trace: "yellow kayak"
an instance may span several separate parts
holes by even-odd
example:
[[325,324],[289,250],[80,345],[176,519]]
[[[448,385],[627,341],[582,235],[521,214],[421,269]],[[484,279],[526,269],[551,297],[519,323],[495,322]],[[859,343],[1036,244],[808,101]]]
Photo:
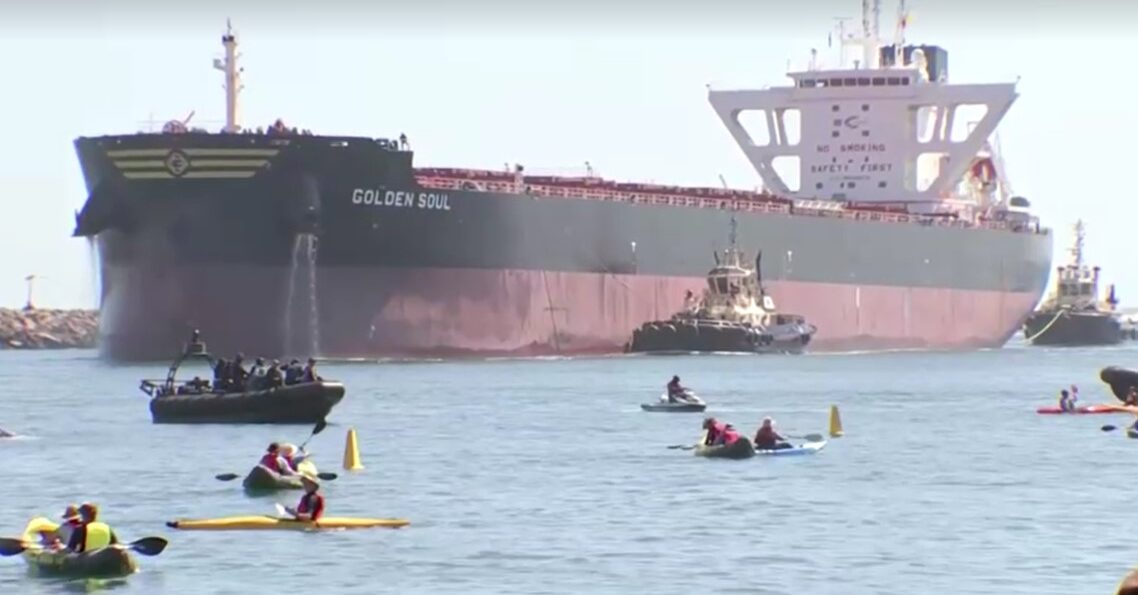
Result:
[[71,578],[103,578],[120,577],[132,574],[137,570],[137,565],[127,550],[123,548],[109,547],[82,553],[74,553],[67,550],[52,550],[43,548],[40,544],[40,531],[57,531],[58,524],[40,516],[29,522],[22,537],[26,544],[35,544],[24,550],[23,556],[28,565],[41,574]]
[[260,516],[239,516],[200,520],[183,519],[167,522],[167,527],[183,530],[313,530],[380,528],[399,528],[411,524],[407,519],[380,519],[337,517],[325,517],[316,522],[294,520],[262,515]]

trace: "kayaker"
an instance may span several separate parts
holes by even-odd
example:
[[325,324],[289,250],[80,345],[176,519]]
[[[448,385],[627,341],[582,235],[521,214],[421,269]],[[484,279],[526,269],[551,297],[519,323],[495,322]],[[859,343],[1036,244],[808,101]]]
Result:
[[1072,410],[1076,409],[1077,405],[1078,395],[1078,390],[1077,386],[1072,384],[1070,388],[1070,396],[1069,403]]
[[729,446],[736,442],[740,437],[738,433],[731,424],[726,424],[723,431],[720,435],[720,442],[722,445]]
[[290,443],[281,444],[280,451],[282,456],[293,472],[298,472],[298,465],[307,457],[307,453],[299,450],[298,447]]
[[322,516],[324,509],[324,498],[319,492],[319,482],[317,478],[306,474],[301,474],[301,480],[306,493],[302,496],[298,505],[295,509],[286,507],[286,511],[293,516],[296,520],[305,521],[318,521]]
[[726,428],[727,427],[713,417],[707,417],[703,423],[703,429],[707,432],[703,444],[707,446],[717,444]]
[[259,464],[281,475],[291,475],[295,474],[295,469],[283,454],[280,445],[274,442],[269,445],[265,453],[260,459]]
[[72,551],[78,553],[97,550],[119,543],[117,537],[109,526],[104,523],[98,521],[98,509],[96,505],[89,503],[84,503],[78,509],[81,519],[79,524],[72,533],[67,546]]
[[1071,405],[1069,392],[1065,389],[1060,390],[1059,407],[1063,413],[1069,411],[1074,408]]
[[81,525],[81,519],[78,507],[73,504],[67,506],[61,516],[62,522],[58,527],[55,532],[59,542],[60,546],[70,543],[73,532]]
[[774,450],[793,447],[792,445],[786,442],[786,438],[780,435],[774,428],[774,420],[768,416],[763,419],[762,423],[755,436],[754,443],[755,450]]

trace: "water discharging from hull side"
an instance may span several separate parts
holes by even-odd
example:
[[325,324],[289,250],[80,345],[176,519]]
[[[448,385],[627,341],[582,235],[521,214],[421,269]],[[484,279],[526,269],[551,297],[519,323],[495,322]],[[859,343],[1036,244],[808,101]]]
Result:
[[[297,354],[294,320],[299,317],[303,319],[307,328],[307,345],[298,352],[305,352],[312,357],[319,356],[319,321],[317,275],[317,236],[311,233],[300,233],[295,237],[289,276],[289,283],[284,316],[285,333],[284,355]],[[306,286],[307,309],[297,302],[297,282],[303,282]],[[299,278],[303,275],[303,281]]]

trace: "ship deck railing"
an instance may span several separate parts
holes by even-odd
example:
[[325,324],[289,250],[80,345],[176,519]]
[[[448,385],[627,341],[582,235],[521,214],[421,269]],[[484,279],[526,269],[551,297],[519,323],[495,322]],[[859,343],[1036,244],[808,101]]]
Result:
[[522,192],[535,198],[562,198],[663,206],[688,207],[795,216],[827,217],[863,221],[916,224],[934,227],[999,230],[1020,233],[1048,234],[1049,230],[1033,224],[980,217],[976,222],[939,215],[928,216],[887,209],[836,207],[831,201],[792,201],[763,193],[746,193],[739,191],[719,191],[729,194],[725,197],[690,195],[645,191],[623,191],[592,184],[566,185],[538,184],[529,178],[521,182],[499,178],[473,179],[420,174],[417,179],[421,186],[428,188],[517,194]]

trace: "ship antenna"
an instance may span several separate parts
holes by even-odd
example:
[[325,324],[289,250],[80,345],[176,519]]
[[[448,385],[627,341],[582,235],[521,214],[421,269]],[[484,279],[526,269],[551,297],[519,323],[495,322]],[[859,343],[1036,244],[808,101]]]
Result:
[[242,68],[238,67],[238,62],[240,55],[236,52],[238,43],[237,38],[232,29],[231,22],[227,18],[227,29],[222,38],[222,42],[225,49],[225,59],[214,59],[214,68],[225,72],[225,82],[224,87],[226,94],[226,122],[224,132],[235,133],[241,129],[238,120],[238,95],[243,88],[241,81]]
[[1077,269],[1082,267],[1083,263],[1083,251],[1085,235],[1085,228],[1081,219],[1075,223],[1075,241],[1072,249],[1072,253],[1074,261],[1074,267]]
[[880,39],[880,24],[881,0],[873,0],[872,13],[872,37],[876,40]]
[[736,246],[737,232],[737,220],[735,214],[733,213],[730,220],[729,244],[731,249],[734,250]]
[[867,39],[871,37],[872,33],[870,21],[870,0],[862,0],[862,21],[863,37],[867,38]]

